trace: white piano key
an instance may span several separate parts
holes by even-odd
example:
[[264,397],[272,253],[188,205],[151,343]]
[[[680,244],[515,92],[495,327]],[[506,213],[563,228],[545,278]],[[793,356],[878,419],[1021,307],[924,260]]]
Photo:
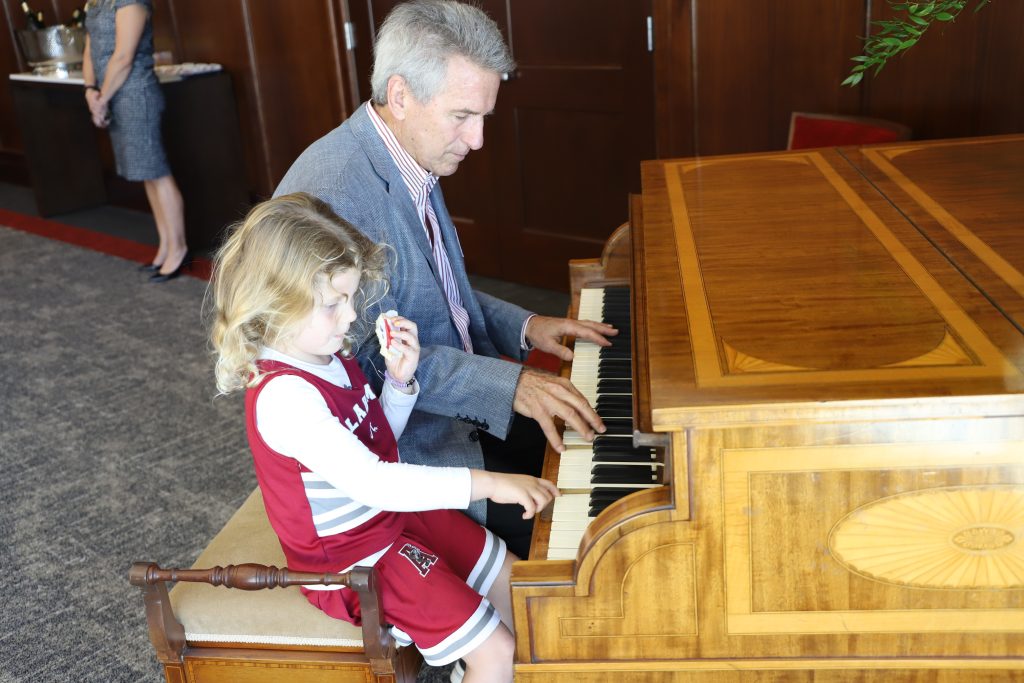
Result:
[[[548,541],[548,559],[575,559],[582,538],[591,521],[590,512],[591,501],[588,493],[594,486],[590,481],[593,476],[593,445],[570,427],[562,433],[566,451],[561,454],[556,485],[564,494],[554,502],[550,535]],[[593,406],[598,400],[599,371],[602,347],[586,340],[577,340],[569,379]],[[581,289],[577,318],[601,321],[604,317],[604,290],[591,288]],[[599,464],[642,466],[651,468],[652,484],[599,484],[603,488],[656,488],[661,477],[661,463],[641,464],[629,462],[603,462]],[[624,447],[632,448],[632,435],[610,437],[622,440]],[[600,394],[631,396],[629,392],[608,392],[607,388]],[[600,379],[631,379],[631,373],[624,372],[622,377],[604,377]]]
[[547,559],[575,559],[581,541],[587,527],[591,520],[589,516],[590,501],[588,494],[564,494],[555,500],[552,515],[551,532],[549,538]]

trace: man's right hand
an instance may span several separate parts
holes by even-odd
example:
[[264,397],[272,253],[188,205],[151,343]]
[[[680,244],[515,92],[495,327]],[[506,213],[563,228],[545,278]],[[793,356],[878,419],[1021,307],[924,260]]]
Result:
[[606,429],[604,423],[586,399],[569,380],[547,372],[524,366],[517,385],[513,405],[516,412],[537,421],[552,447],[560,453],[564,451],[564,446],[554,422],[555,417],[561,418],[567,426],[575,430],[588,440],[593,440],[596,431],[603,433]]

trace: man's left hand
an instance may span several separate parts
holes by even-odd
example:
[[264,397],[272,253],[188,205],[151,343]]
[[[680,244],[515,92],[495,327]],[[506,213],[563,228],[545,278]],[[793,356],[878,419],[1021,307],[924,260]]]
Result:
[[556,356],[565,361],[571,361],[574,353],[560,342],[566,335],[593,342],[601,346],[609,346],[610,342],[605,338],[619,334],[617,329],[605,323],[587,320],[576,320],[536,315],[530,320],[526,329],[526,338],[533,348]]

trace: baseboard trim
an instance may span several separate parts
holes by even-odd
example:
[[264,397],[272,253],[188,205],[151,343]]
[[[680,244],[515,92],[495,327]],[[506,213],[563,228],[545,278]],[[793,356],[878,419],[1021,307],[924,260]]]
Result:
[[[0,225],[71,244],[140,263],[149,263],[155,247],[106,234],[37,217],[0,209]],[[208,259],[196,258],[192,269],[184,273],[200,279],[209,280],[212,267]]]

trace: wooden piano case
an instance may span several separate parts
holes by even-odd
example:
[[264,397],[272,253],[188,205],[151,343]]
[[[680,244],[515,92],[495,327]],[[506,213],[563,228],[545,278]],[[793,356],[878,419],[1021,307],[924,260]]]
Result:
[[[641,424],[668,441],[669,486],[631,495],[605,511],[588,527],[575,561],[544,560],[545,521],[539,522],[532,558],[513,567],[513,600],[517,632],[518,683],[624,681],[659,683],[796,681],[973,682],[1024,680],[1024,316],[1024,238],[1024,136],[958,142],[946,163],[935,163],[936,142],[883,146],[866,155],[854,150],[821,150],[644,163],[644,196],[635,200],[630,232],[634,333],[634,381]],[[966,181],[994,155],[1002,171],[985,175],[984,210],[959,197],[933,197],[942,221],[929,225],[920,203],[944,172]],[[915,178],[901,175],[901,193],[870,162],[879,155],[922,176],[919,194],[907,190]],[[934,233],[946,225],[958,226],[961,250],[973,249],[974,260],[952,258]],[[986,262],[979,242],[1002,256]],[[928,163],[912,166],[916,154],[932,155]],[[548,472],[557,471],[557,454],[549,453]]]

